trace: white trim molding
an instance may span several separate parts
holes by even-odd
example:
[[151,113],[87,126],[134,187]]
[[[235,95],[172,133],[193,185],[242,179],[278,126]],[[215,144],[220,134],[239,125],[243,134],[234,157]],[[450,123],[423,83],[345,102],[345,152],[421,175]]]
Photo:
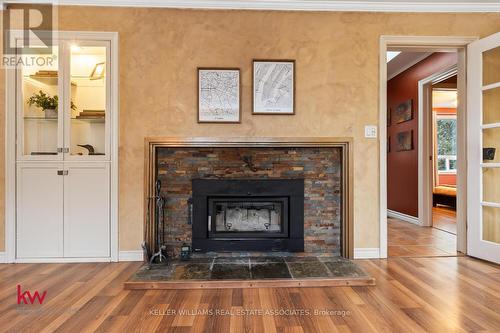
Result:
[[62,258],[28,258],[18,259],[20,258],[15,259],[15,263],[79,263],[100,262],[110,262],[112,261],[110,257],[83,257],[79,258],[73,257],[66,257]]
[[0,264],[5,263],[7,263],[7,260],[5,252],[0,252]]
[[407,63],[396,71],[390,74],[387,79],[388,81],[394,78],[405,71],[422,61],[431,55],[433,53],[427,52],[423,52],[418,56],[416,57],[411,61]]
[[[356,0],[79,0],[52,0],[56,4],[63,6],[75,5],[80,6],[132,7],[167,8],[208,9],[266,10],[321,11],[358,12],[479,12],[500,12],[500,2],[493,0],[467,1],[453,0],[422,0],[418,1],[382,0],[366,0],[362,1]],[[2,3],[46,3],[51,0],[10,0]]]
[[380,258],[380,253],[379,248],[355,248],[354,251],[354,259],[376,259]]
[[119,260],[120,262],[125,261],[143,261],[143,250],[133,250],[131,251],[119,251]]
[[[432,126],[433,121],[432,102],[432,86],[440,82],[458,74],[458,63],[440,72],[434,73],[418,82],[418,142],[417,146],[418,158],[418,214],[419,224],[423,226],[432,226],[433,188],[433,172],[434,168],[433,163],[433,152],[434,146]],[[457,157],[457,164],[460,164],[461,160],[465,156],[460,149],[465,150],[465,146],[459,145]],[[462,133],[463,129],[461,127],[458,132]],[[458,93],[463,95],[461,89]],[[458,126],[463,126],[460,122]],[[457,206],[457,211],[461,208]],[[457,100],[461,101],[461,97]],[[463,112],[462,108],[459,112]]]
[[403,221],[418,225],[421,225],[421,223],[418,217],[416,217],[406,214],[388,209],[387,212],[387,217],[398,219]]

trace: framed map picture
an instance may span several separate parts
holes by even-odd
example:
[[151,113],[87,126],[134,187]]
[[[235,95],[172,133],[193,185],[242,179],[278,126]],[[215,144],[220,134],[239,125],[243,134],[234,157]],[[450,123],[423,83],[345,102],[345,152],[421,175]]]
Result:
[[241,82],[240,69],[236,68],[198,68],[198,123],[240,123],[241,109],[240,100],[241,90],[240,92]]
[[267,114],[276,115],[281,114],[290,115],[295,113],[295,60],[253,60],[253,114]]

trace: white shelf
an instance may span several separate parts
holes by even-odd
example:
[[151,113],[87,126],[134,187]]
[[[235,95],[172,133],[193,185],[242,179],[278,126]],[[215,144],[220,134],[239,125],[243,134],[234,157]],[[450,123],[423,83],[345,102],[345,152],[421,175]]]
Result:
[[[58,85],[58,76],[48,75],[29,75],[29,78],[36,81],[40,82],[47,85],[56,86]],[[71,85],[76,86],[76,83],[72,81],[71,80]]]
[[[72,121],[79,121],[91,123],[105,123],[105,119],[104,117],[102,118],[71,118]],[[24,117],[25,120],[40,121],[50,121],[54,122],[55,120],[57,123],[58,119],[59,118],[53,118],[35,117]]]

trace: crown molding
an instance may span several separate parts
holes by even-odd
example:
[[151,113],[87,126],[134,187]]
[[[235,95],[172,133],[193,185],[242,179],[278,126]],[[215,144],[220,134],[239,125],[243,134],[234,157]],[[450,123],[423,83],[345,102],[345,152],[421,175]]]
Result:
[[[417,55],[413,56],[411,60],[403,64],[403,65],[396,69],[392,71],[390,71],[391,67],[390,64],[391,62],[388,63],[388,67],[387,80],[388,81],[397,76],[418,63],[422,61],[431,55],[432,55],[432,52],[422,52],[422,54]],[[404,52],[403,54],[397,55],[400,56],[405,56]],[[397,61],[396,56],[396,58],[391,61]]]
[[51,2],[58,5],[125,7],[177,8],[190,9],[226,9],[249,10],[282,10],[305,11],[347,11],[370,12],[491,12],[500,12],[500,0],[469,1],[465,0],[420,0],[416,1],[384,0],[367,0],[363,1],[353,0],[241,0],[84,0],[80,1],[72,0],[0,0],[1,5],[20,3],[44,3]]

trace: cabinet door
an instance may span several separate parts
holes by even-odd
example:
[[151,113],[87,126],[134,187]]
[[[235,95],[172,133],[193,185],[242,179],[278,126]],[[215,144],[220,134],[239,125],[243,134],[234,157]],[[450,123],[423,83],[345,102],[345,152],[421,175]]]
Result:
[[37,64],[26,66],[19,65],[17,75],[16,113],[17,117],[17,160],[62,160],[63,155],[60,149],[63,145],[63,107],[58,100],[64,99],[63,92],[62,77],[64,76],[62,63],[63,51],[59,46],[54,46],[51,54],[41,55]]
[[17,171],[17,243],[17,258],[40,258],[63,257],[63,182],[64,176],[57,174],[62,168],[61,163],[40,163],[18,164]]
[[110,90],[110,43],[106,41],[91,41],[75,40],[65,47],[68,51],[68,61],[64,64],[66,73],[70,73],[64,79],[64,85],[66,93],[64,102],[65,110],[65,147],[69,149],[65,155],[65,160],[91,161],[110,160],[110,111],[111,107]]
[[68,172],[64,179],[64,257],[110,257],[110,171],[108,163],[81,163],[65,163],[65,168]]

